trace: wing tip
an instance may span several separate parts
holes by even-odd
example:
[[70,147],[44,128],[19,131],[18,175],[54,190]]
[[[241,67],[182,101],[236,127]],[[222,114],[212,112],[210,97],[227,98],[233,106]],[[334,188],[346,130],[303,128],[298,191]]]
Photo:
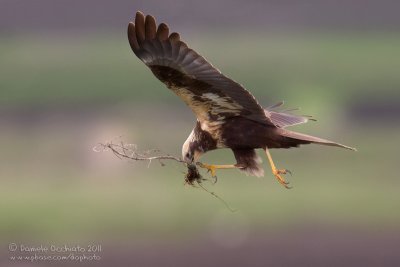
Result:
[[127,30],[128,40],[132,50],[134,51],[140,48],[138,43],[136,35],[135,24],[133,22],[129,22]]
[[[150,14],[145,15],[142,11],[138,10],[135,15],[134,20],[129,22],[128,27],[128,36],[132,41],[135,39],[139,46],[141,42],[147,39],[151,39],[156,38],[162,41],[169,39],[177,44],[180,40],[181,41],[179,33],[174,32],[170,34],[170,30],[168,25],[163,22],[158,25],[157,24],[155,17]],[[135,45],[135,49],[138,49],[139,47]]]
[[176,43],[180,41],[180,37],[179,33],[175,32],[173,32],[169,35],[169,39],[173,42],[177,42]]
[[142,11],[138,10],[136,13],[136,17],[139,16],[143,16],[144,18],[144,13]]
[[157,31],[157,37],[160,41],[164,41],[164,40],[168,39],[169,33],[169,28],[167,24],[162,22],[162,23],[159,24]]
[[156,34],[156,21],[154,17],[150,15],[146,15],[145,20],[145,35],[146,39],[151,40],[155,38]]
[[134,21],[133,23],[132,21],[128,23],[128,35],[135,33],[135,26]]

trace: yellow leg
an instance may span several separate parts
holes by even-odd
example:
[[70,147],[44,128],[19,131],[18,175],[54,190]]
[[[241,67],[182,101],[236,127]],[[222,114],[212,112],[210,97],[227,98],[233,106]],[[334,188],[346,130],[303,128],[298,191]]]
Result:
[[288,170],[284,169],[277,169],[273,161],[270,153],[268,149],[269,148],[265,148],[265,151],[268,159],[271,166],[273,175],[275,176],[279,183],[281,183],[284,187],[288,189],[292,187],[288,186],[289,182],[285,181],[285,180],[282,175],[287,174],[287,173],[291,174],[292,173]]
[[219,169],[228,169],[241,168],[240,166],[234,165],[211,165],[198,162],[197,165],[202,168],[205,168],[209,171],[207,172],[211,172],[212,177],[216,177],[216,170]]

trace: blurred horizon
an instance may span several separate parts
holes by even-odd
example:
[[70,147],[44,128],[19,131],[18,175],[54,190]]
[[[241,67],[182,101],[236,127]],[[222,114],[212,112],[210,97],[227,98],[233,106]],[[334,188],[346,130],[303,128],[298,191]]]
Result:
[[21,0],[3,0],[0,19],[0,32],[7,34],[33,32],[62,32],[70,30],[79,32],[114,31],[126,26],[128,20],[133,18],[136,11],[140,11],[154,16],[160,21],[168,22],[173,28],[186,34],[194,29],[202,29],[208,32],[212,29],[222,32],[244,28],[251,31],[259,32],[264,30],[281,32],[288,31],[310,31],[351,32],[398,32],[400,28],[400,19],[397,11],[400,6],[399,2],[391,0],[374,1],[370,0],[336,1],[323,1],[313,0],[297,1],[293,0],[277,1],[273,0],[261,1],[257,0],[243,1],[233,1],[224,0],[216,2],[211,0],[205,0],[201,2],[177,0],[171,1],[163,1],[149,0],[145,2],[124,0],[110,2],[105,0],[65,1],[38,0],[33,2],[28,2]]
[[[53,262],[10,262],[9,243],[99,243],[103,245],[102,259],[93,266],[125,265],[136,266],[267,266],[398,266],[400,262],[398,250],[400,243],[400,203],[399,180],[395,170],[398,160],[400,109],[400,17],[398,13],[400,2],[387,0],[381,1],[218,1],[103,1],[2,0],[0,4],[0,157],[0,244],[0,266],[52,266]],[[229,77],[241,84],[253,94],[262,106],[267,107],[284,100],[284,108],[302,108],[294,113],[311,115],[318,120],[291,129],[356,147],[358,152],[314,145],[286,150],[271,150],[276,166],[293,170],[293,177],[287,176],[294,188],[288,191],[277,183],[263,154],[265,178],[248,177],[237,170],[218,171],[218,182],[205,181],[203,185],[239,211],[231,213],[223,203],[204,190],[184,185],[184,167],[168,161],[166,165],[121,161],[110,152],[94,153],[93,146],[110,141],[137,144],[140,151],[154,148],[179,157],[182,147],[196,120],[189,108],[160,82],[131,52],[126,35],[126,26],[137,10],[151,14],[181,34],[183,40]],[[218,150],[206,154],[200,161],[208,163],[230,164],[235,160],[230,150]],[[61,266],[76,266],[67,262],[60,262]]]

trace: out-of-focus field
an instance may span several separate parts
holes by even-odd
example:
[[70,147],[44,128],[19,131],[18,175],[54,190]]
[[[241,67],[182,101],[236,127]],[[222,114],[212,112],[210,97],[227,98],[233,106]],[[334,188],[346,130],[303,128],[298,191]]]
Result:
[[[232,214],[220,201],[201,189],[183,185],[184,168],[172,162],[163,167],[154,161],[148,169],[146,163],[129,163],[118,159],[109,152],[95,153],[92,149],[98,142],[123,141],[139,144],[139,149],[157,148],[179,156],[182,145],[194,124],[194,117],[181,101],[168,91],[130,51],[125,36],[119,36],[17,36],[0,39],[0,184],[0,241],[27,240],[87,241],[98,240],[149,240],[209,238],[222,246],[239,246],[257,233],[283,233],[297,229],[329,229],[340,232],[344,229],[361,231],[364,236],[386,233],[396,237],[400,229],[400,198],[398,173],[400,134],[397,106],[400,102],[400,38],[389,35],[308,35],[300,36],[257,34],[237,38],[229,33],[226,37],[202,34],[186,37],[187,41],[224,73],[245,85],[265,107],[284,99],[287,107],[302,107],[301,113],[314,115],[317,120],[295,129],[333,140],[359,148],[357,152],[313,145],[297,149],[272,151],[278,167],[290,169],[294,175],[288,177],[294,188],[287,191],[274,180],[264,157],[266,174],[264,178],[247,177],[236,171],[219,171],[216,185],[206,181],[203,186],[217,194],[238,211]],[[216,151],[206,155],[202,161],[215,163],[230,163],[234,161],[230,151]],[[389,112],[384,108],[386,103],[395,110]]]
[[[399,83],[398,70],[400,66],[399,52],[400,38],[389,34],[360,34],[356,36],[350,34],[308,34],[296,35],[263,33],[243,35],[239,40],[233,34],[227,33],[223,36],[203,33],[185,38],[192,47],[209,59],[227,75],[242,83],[261,100],[268,102],[283,98],[291,104],[308,104],[306,111],[318,104],[336,107],[343,104],[343,100],[355,100],[360,97],[395,96],[400,94],[397,87]],[[125,33],[113,36],[105,35],[80,36],[70,35],[51,35],[3,37],[0,44],[1,68],[2,73],[0,99],[2,105],[50,103],[54,101],[69,103],[94,103],[99,100],[109,104],[118,101],[150,100],[152,104],[157,101],[172,101],[170,92],[166,90],[152,90],[160,87],[159,82],[150,76],[146,67],[137,61],[127,45]],[[334,100],[319,104],[322,97]]]

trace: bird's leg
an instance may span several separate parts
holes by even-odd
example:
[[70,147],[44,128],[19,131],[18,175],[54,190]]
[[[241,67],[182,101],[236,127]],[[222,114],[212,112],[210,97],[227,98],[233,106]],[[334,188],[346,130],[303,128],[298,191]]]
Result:
[[215,179],[216,175],[216,170],[219,169],[231,169],[242,168],[241,166],[237,165],[232,165],[234,164],[228,165],[212,165],[206,164],[199,162],[197,162],[197,165],[202,168],[206,168],[211,174]]
[[289,182],[285,181],[284,177],[281,175],[287,174],[287,173],[291,174],[291,172],[289,170],[285,169],[277,169],[273,161],[270,153],[268,149],[269,148],[265,148],[265,151],[268,159],[271,166],[273,175],[275,176],[279,183],[283,185],[285,188],[289,189],[292,187],[288,186]]

